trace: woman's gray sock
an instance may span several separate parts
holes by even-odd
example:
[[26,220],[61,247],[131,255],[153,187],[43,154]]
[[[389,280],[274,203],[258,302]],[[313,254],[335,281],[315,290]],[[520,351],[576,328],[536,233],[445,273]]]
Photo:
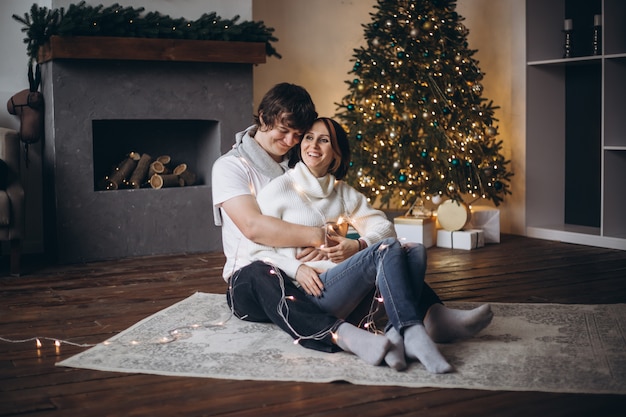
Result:
[[473,336],[489,325],[493,317],[493,313],[489,304],[484,304],[472,310],[463,310],[451,309],[441,304],[435,304],[430,307],[424,320],[424,324],[432,340],[438,343],[447,343],[459,339],[469,338]]

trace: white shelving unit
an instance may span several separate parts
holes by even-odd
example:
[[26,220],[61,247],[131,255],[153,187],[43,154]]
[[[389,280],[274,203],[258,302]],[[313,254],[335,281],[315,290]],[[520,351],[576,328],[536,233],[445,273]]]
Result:
[[[527,93],[526,234],[531,237],[626,250],[626,104],[626,0],[526,0],[527,24]],[[565,19],[573,19],[573,55],[564,59],[565,35],[563,31]],[[594,15],[602,15],[601,48],[598,54],[593,54],[593,37]]]

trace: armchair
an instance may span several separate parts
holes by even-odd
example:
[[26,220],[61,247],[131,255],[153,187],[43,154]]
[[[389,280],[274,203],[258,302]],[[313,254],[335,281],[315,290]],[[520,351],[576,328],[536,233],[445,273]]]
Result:
[[20,178],[20,142],[16,131],[0,127],[0,241],[10,241],[10,275],[20,276],[21,245],[24,234],[25,200],[24,190]]

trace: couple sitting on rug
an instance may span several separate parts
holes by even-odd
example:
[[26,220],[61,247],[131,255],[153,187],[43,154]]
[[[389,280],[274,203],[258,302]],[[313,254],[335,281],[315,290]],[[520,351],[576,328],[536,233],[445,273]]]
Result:
[[[396,238],[393,226],[382,212],[371,208],[363,195],[341,181],[349,167],[350,152],[346,133],[339,124],[328,118],[318,118],[309,94],[299,86],[283,83],[275,86],[262,99],[253,126],[238,134],[234,148],[215,162],[212,173],[213,201],[216,224],[221,225],[226,264],[223,275],[228,284],[227,300],[234,314],[244,320],[275,323],[305,347],[330,352],[341,349],[355,354],[368,363],[378,365],[383,362],[397,370],[406,369],[406,358],[420,361],[431,373],[449,373],[453,368],[440,353],[436,344],[472,336],[488,325],[493,317],[489,304],[467,311],[447,308],[424,280],[426,268],[426,251],[422,244],[401,244]],[[380,293],[389,322],[384,335],[369,332],[352,324],[359,306],[370,302],[375,289]],[[361,237],[357,240],[346,238],[327,225],[343,221],[352,225]]]

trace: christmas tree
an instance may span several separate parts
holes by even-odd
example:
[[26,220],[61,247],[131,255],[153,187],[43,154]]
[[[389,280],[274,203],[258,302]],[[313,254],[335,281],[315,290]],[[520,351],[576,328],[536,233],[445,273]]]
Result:
[[351,140],[352,166],[346,181],[366,194],[373,204],[388,207],[392,204],[402,206],[431,199],[437,201],[445,198],[461,201],[487,199],[498,205],[509,192],[511,174],[507,169],[508,162],[501,153],[502,141],[497,139],[498,133],[493,104],[483,97],[482,74],[473,56],[476,51],[468,48],[467,36],[470,31],[462,24],[463,18],[455,12],[456,2],[449,0],[378,0],[370,24],[363,25],[366,45],[353,51],[351,75],[355,78],[348,80],[349,92],[338,105],[337,117],[342,120]]

